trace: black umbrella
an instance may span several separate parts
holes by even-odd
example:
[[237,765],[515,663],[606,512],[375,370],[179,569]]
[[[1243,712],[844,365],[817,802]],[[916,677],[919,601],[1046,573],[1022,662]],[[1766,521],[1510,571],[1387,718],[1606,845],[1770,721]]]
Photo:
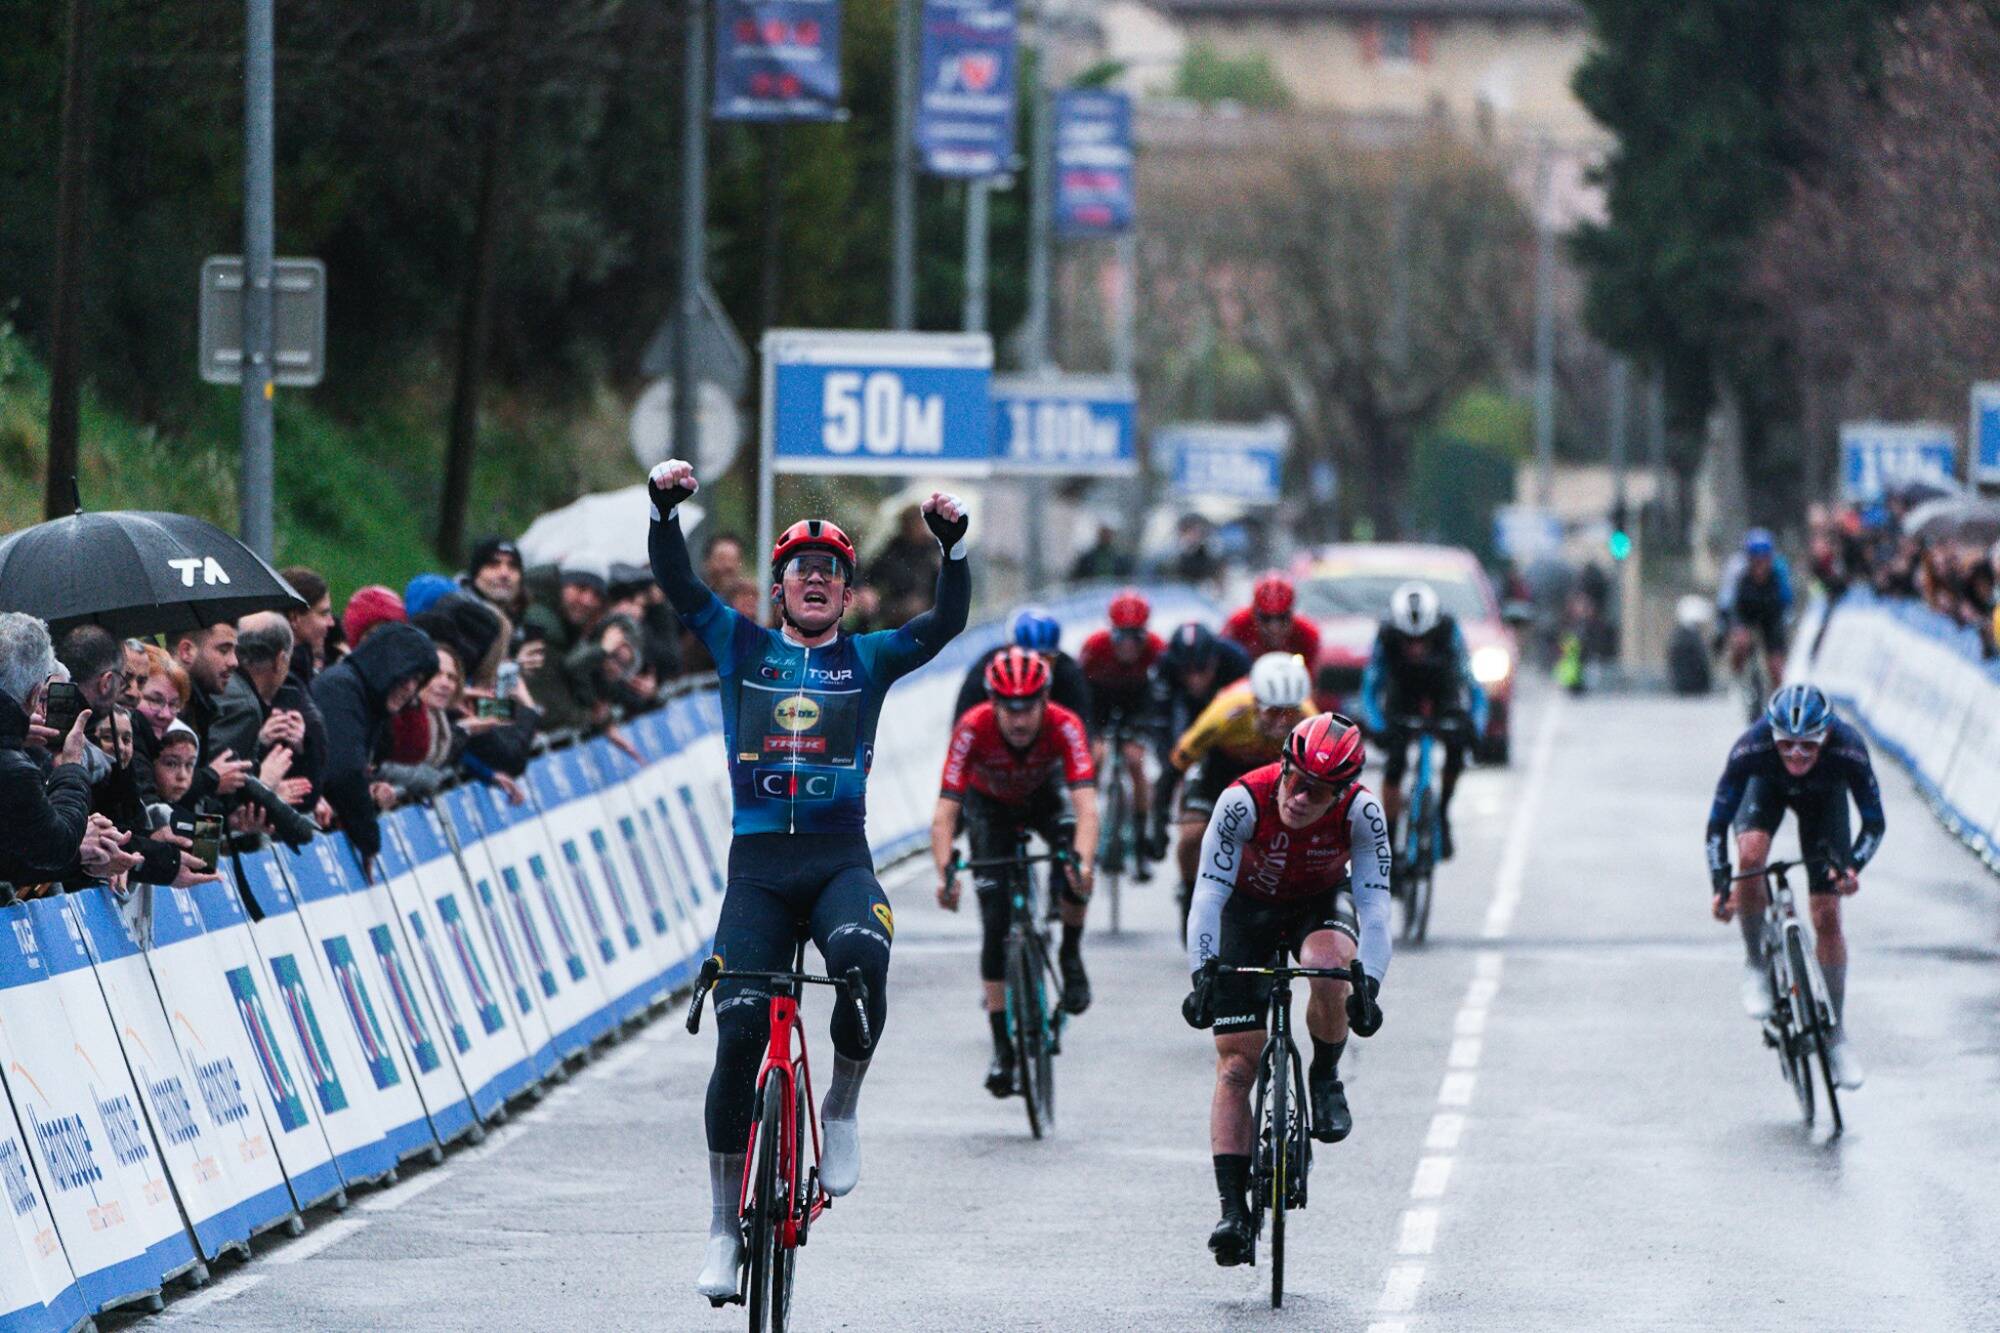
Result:
[[32,526],[0,540],[0,611],[23,611],[46,620],[56,634],[81,623],[95,623],[119,636],[146,635],[233,621],[256,610],[301,610],[307,604],[279,574],[237,539],[204,520],[174,513],[114,511],[78,514]]

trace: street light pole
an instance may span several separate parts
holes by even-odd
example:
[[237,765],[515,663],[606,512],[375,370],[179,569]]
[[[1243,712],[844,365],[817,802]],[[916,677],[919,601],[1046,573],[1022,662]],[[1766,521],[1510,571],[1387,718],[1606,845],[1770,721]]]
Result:
[[698,462],[698,399],[694,351],[705,262],[706,75],[705,62],[708,0],[685,0],[686,32],[683,56],[679,281],[674,311],[672,364],[673,410],[671,449],[677,457]]
[[891,306],[891,328],[906,331],[915,327],[916,270],[915,259],[916,193],[913,129],[917,93],[916,38],[919,0],[897,0],[897,22],[894,54],[896,63],[893,142]]
[[968,332],[983,332],[987,330],[989,213],[990,183],[980,177],[966,182],[964,264],[965,270],[963,328]]
[[239,482],[239,527],[242,540],[263,559],[274,558],[273,486],[273,389],[274,147],[274,0],[246,0],[242,321],[243,351],[241,366],[241,470]]
[[1536,240],[1534,357],[1535,363],[1534,416],[1536,460],[1536,501],[1544,511],[1553,504],[1554,435],[1554,275],[1555,263],[1551,167],[1548,148],[1544,145],[1540,152],[1537,170],[1535,213]]

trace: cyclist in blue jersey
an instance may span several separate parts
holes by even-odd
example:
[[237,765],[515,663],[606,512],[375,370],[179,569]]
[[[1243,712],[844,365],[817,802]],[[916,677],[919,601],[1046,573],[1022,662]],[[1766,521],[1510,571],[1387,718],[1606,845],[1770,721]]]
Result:
[[[858,965],[868,985],[867,1030],[876,1039],[883,1029],[893,916],[874,869],[864,829],[866,785],[883,698],[892,682],[929,660],[966,625],[971,595],[965,540],[970,521],[957,498],[935,493],[922,506],[923,518],[944,549],[934,608],[893,631],[844,635],[839,625],[854,596],[857,562],[854,546],[836,525],[824,519],[807,519],[785,530],[770,556],[771,595],[782,627],[765,629],[722,602],[696,575],[674,509],[699,488],[691,464],[672,459],[655,467],[648,482],[654,515],[649,548],[654,576],[685,625],[700,638],[716,663],[735,808],[727,884],[714,945],[726,971],[713,996],[719,1045],[705,1104],[712,1193],[711,1232],[697,1290],[713,1299],[737,1293],[741,1255],[736,1212],[758,1067],[768,1035],[766,986],[728,979],[727,970],[787,970],[799,929],[808,929],[834,976]],[[819,1182],[830,1196],[846,1195],[859,1179],[858,1097],[869,1053],[852,1006],[839,1005],[833,1015],[834,1072],[822,1105],[824,1140]]]
[[[1801,852],[1808,865],[1810,914],[1817,953],[1834,1013],[1835,1031],[1827,1053],[1836,1085],[1858,1089],[1863,1078],[1860,1062],[1848,1049],[1843,1021],[1847,958],[1840,899],[1859,891],[1858,874],[1880,847],[1887,824],[1867,744],[1857,729],[1838,718],[1820,688],[1799,682],[1779,689],[1771,698],[1764,717],[1738,737],[1718,782],[1706,830],[1707,857],[1716,899],[1713,913],[1720,921],[1739,920],[1746,953],[1741,997],[1752,1018],[1769,1018],[1771,999],[1764,972],[1763,921],[1767,897],[1763,880],[1732,878],[1727,839],[1734,824],[1740,872],[1753,875],[1767,865],[1772,839],[1788,809],[1796,813]],[[1860,813],[1861,833],[1850,842],[1849,797]]]
[[1769,682],[1783,681],[1788,647],[1787,621],[1795,598],[1789,568],[1768,529],[1754,528],[1746,533],[1743,547],[1726,566],[1715,601],[1730,671],[1741,672],[1753,649],[1762,648]]

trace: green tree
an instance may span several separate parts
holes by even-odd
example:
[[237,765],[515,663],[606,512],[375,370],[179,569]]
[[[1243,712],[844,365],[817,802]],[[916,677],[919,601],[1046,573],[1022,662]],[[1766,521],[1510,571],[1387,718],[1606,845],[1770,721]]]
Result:
[[1228,101],[1252,108],[1275,109],[1292,105],[1291,93],[1275,71],[1266,52],[1256,52],[1233,58],[1225,56],[1208,42],[1196,41],[1189,45],[1178,68],[1172,89],[1173,94],[1208,105]]

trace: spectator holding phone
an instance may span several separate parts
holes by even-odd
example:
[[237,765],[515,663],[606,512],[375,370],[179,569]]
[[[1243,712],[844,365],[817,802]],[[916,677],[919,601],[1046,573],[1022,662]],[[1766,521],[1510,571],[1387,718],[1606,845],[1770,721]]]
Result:
[[[76,717],[67,733],[59,736],[41,723],[43,693],[59,668],[47,628],[39,619],[17,611],[0,614],[0,877],[20,887],[59,879],[77,862],[90,822],[91,785],[84,766],[89,720],[87,712]],[[29,748],[54,749],[55,761],[47,777]]]

